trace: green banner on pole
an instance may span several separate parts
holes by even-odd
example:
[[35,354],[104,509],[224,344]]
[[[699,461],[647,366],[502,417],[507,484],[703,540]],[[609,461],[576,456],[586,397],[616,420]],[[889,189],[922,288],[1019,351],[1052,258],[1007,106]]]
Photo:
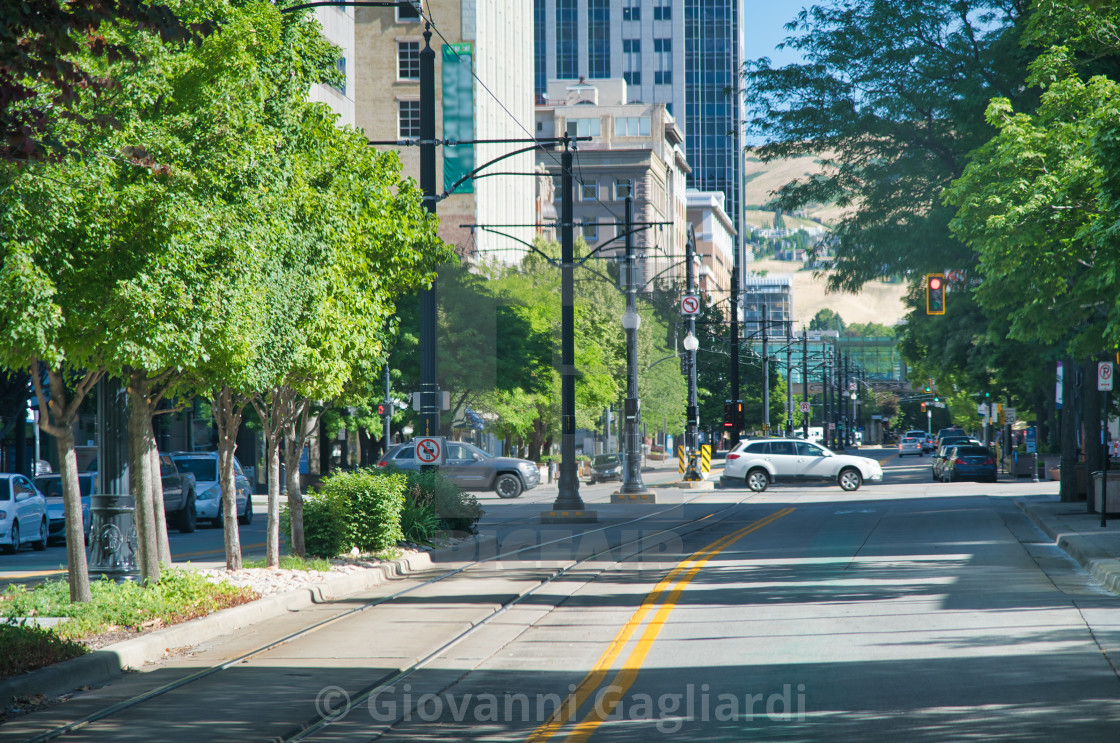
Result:
[[[471,43],[443,44],[442,51],[442,84],[443,138],[447,140],[462,141],[474,139],[473,116],[474,116],[472,67],[473,63],[473,48]],[[450,189],[456,182],[474,169],[474,145],[456,145],[443,147],[444,190]],[[473,180],[467,180],[455,189],[455,193],[473,193]]]

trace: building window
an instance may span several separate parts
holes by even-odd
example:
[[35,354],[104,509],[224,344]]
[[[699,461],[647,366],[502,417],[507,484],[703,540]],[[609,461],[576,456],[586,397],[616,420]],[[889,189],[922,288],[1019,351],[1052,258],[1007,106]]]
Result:
[[615,194],[617,200],[623,200],[628,197],[633,195],[633,183],[631,179],[618,179],[615,183]]
[[406,4],[397,4],[397,22],[418,22],[421,18],[420,14],[416,7],[410,3]]
[[555,8],[556,22],[555,30],[556,48],[556,74],[558,79],[576,79],[578,75],[578,50],[579,46],[578,23],[578,13],[576,0],[556,0]]
[[619,117],[615,119],[615,136],[622,137],[650,136],[650,125],[651,121],[650,117]]
[[420,127],[420,100],[403,100],[398,102],[399,137],[403,139],[410,138],[418,138],[421,136]]
[[628,85],[641,85],[641,39],[623,39],[623,77]]
[[588,183],[583,183],[581,187],[581,199],[584,201],[594,201],[598,199],[598,187],[596,182],[590,182]]
[[419,80],[420,76],[420,43],[417,41],[402,41],[398,43],[398,79],[405,80]]
[[654,81],[655,84],[672,84],[672,39],[654,39],[655,64]]
[[584,221],[581,226],[581,234],[586,241],[594,241],[598,239],[598,224],[594,221]]
[[640,0],[624,0],[625,4],[623,6],[622,12],[624,21],[637,21],[641,20],[641,11]]
[[574,129],[574,136],[581,137],[596,137],[601,136],[601,122],[599,118],[581,118],[579,119],[568,119],[566,123],[569,136],[573,136],[573,127]]
[[610,9],[609,0],[588,0],[587,9],[588,65],[588,74],[590,78],[607,78],[611,77],[610,62],[611,51],[610,40]]
[[658,20],[671,20],[672,16],[671,9],[671,0],[654,0],[653,16],[655,21]]
[[346,59],[343,55],[336,60],[336,68],[341,74],[342,78],[338,85],[331,86],[341,94],[345,96],[346,92]]

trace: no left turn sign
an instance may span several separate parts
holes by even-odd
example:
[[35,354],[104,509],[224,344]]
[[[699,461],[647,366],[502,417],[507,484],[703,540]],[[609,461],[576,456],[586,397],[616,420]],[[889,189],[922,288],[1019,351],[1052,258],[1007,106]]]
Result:
[[800,402],[800,412],[807,413],[811,412],[811,404],[808,402]]
[[443,437],[420,437],[415,440],[415,458],[420,465],[438,465],[443,463]]
[[681,310],[684,315],[694,315],[698,313],[700,306],[699,298],[694,295],[685,295],[681,301]]

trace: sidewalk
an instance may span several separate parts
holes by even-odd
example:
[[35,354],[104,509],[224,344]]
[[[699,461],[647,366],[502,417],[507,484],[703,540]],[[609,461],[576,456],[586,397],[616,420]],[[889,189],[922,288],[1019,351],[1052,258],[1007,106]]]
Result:
[[1056,494],[1016,500],[1017,506],[1061,549],[1078,563],[1108,590],[1114,593],[1120,593],[1120,518],[1110,518],[1102,529],[1100,514],[1087,512],[1085,501],[1061,502]]

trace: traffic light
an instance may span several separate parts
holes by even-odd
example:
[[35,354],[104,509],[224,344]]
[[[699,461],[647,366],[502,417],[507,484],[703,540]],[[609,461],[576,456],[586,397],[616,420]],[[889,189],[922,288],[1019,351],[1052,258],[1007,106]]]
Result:
[[926,294],[926,302],[927,314],[934,315],[940,315],[945,314],[945,280],[943,274],[930,274],[925,276]]
[[931,378],[927,379],[927,383],[925,387],[925,392],[927,393],[931,393],[932,391],[933,382]]
[[741,431],[745,428],[745,416],[742,401],[734,401],[735,417],[735,429]]
[[377,414],[380,416],[384,416],[390,414],[391,408],[389,402],[381,402],[377,404]]
[[735,405],[732,401],[725,401],[724,419],[723,422],[724,427],[730,429],[734,427],[736,422]]
[[921,403],[920,404],[921,408],[921,412],[926,412],[927,407],[927,403],[923,402]]

